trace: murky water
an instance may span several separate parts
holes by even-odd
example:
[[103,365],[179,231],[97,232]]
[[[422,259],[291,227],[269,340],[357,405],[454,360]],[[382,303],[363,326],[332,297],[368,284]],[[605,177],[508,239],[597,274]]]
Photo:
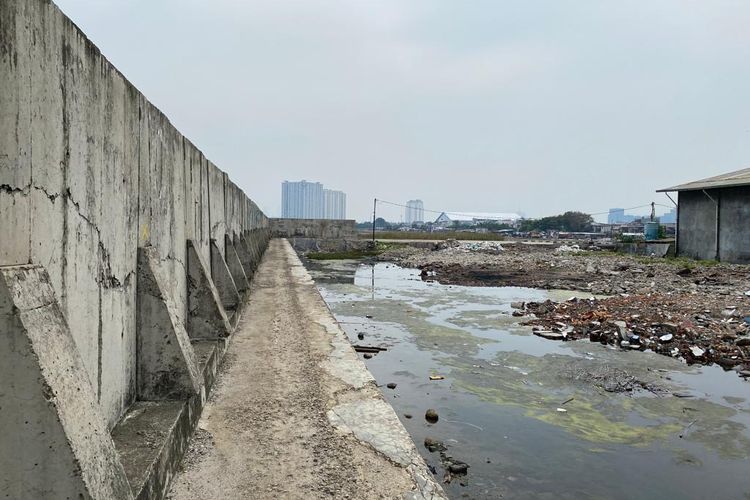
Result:
[[[678,499],[750,499],[750,384],[716,367],[688,367],[679,361],[649,353],[625,352],[585,341],[563,343],[537,338],[511,316],[512,301],[567,300],[572,292],[551,292],[520,288],[483,288],[448,286],[422,282],[417,272],[386,264],[366,265],[353,261],[310,262],[306,263],[326,300],[354,343],[387,347],[387,351],[365,361],[427,461],[444,477],[439,454],[427,451],[422,444],[426,435],[446,443],[449,455],[470,464],[469,474],[444,486],[452,498]],[[626,374],[649,388],[625,393],[607,392],[604,381],[609,374]],[[427,408],[437,409],[441,419],[434,426],[423,419]],[[443,375],[446,380],[430,381],[429,375]],[[384,386],[392,381],[398,384],[394,391]]]

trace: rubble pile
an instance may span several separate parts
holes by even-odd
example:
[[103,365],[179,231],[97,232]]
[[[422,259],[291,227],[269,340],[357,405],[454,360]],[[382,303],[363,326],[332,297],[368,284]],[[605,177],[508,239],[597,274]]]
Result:
[[423,269],[439,283],[480,286],[518,286],[548,289],[581,290],[598,295],[665,293],[686,293],[720,295],[731,301],[738,295],[746,299],[745,292],[750,291],[750,267],[741,265],[692,263],[682,260],[673,261],[656,257],[631,256],[605,252],[556,252],[554,247],[547,246],[503,243],[503,250],[495,254],[472,251],[472,244],[494,244],[500,246],[499,242],[474,242],[470,244],[443,241],[436,250],[405,248],[390,250],[379,256],[379,260],[394,262],[402,266]]
[[522,304],[523,315],[534,315],[522,324],[533,326],[534,333],[545,338],[564,340],[572,340],[586,338],[593,342],[618,346],[623,349],[636,350],[649,350],[665,355],[684,358],[688,363],[716,363],[727,369],[734,369],[744,376],[750,375],[750,310],[746,303],[741,307],[726,304],[719,298],[686,294],[667,294],[656,293],[636,296],[619,296],[602,299],[573,299],[560,303],[549,301]]
[[504,251],[502,244],[496,241],[479,241],[461,242],[449,239],[435,244],[433,251],[438,251],[444,254],[446,253],[459,254],[477,253],[482,254],[497,255]]
[[534,326],[538,336],[553,340],[568,340],[584,338],[630,350],[649,350],[665,355],[684,358],[688,363],[715,363],[750,377],[750,266],[626,255],[607,252],[584,251],[574,245],[559,246],[515,244],[505,242],[502,251],[496,254],[481,253],[453,243],[432,251],[423,249],[406,249],[382,255],[381,259],[422,270],[422,279],[447,284],[478,286],[511,286],[588,292],[600,298],[585,300],[576,299],[561,303],[547,302],[526,304],[514,312],[514,316],[529,316],[527,324]]

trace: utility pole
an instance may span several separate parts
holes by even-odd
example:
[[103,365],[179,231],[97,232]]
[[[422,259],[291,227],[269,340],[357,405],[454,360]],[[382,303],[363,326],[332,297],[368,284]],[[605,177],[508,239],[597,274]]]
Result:
[[372,233],[372,239],[373,247],[375,244],[375,228],[376,214],[377,200],[375,197],[374,201],[373,212]]

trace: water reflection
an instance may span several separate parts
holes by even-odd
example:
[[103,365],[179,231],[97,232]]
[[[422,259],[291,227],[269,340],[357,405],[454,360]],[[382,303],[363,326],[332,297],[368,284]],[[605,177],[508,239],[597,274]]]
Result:
[[[587,342],[551,342],[534,336],[513,317],[510,302],[570,298],[571,292],[554,293],[524,288],[479,288],[448,286],[423,281],[416,270],[405,270],[389,264],[361,265],[355,262],[308,263],[323,295],[353,341],[361,333],[366,343],[390,348],[366,363],[379,383],[397,382],[397,391],[383,389],[428,462],[439,467],[439,460],[420,445],[426,435],[445,441],[452,455],[472,465],[464,487],[455,482],[445,486],[451,495],[479,498],[744,498],[750,490],[750,478],[745,472],[750,451],[750,409],[747,398],[748,384],[716,367],[689,367],[674,359],[648,353],[620,351]],[[650,390],[638,388],[631,392],[613,394],[601,380],[601,373],[626,373]],[[426,408],[436,408],[442,417],[436,426],[428,424],[421,418]],[[432,374],[445,375],[445,381],[429,381]],[[672,397],[675,390],[692,398]]]

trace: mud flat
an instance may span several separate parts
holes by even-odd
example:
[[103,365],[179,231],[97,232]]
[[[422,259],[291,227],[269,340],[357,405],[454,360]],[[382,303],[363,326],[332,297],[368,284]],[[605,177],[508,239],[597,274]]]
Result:
[[[716,364],[750,377],[750,270],[747,266],[662,258],[628,256],[605,252],[583,251],[576,247],[554,247],[522,245],[508,245],[492,248],[475,244],[444,243],[433,249],[400,248],[387,252],[380,257],[405,267],[420,269],[423,280],[455,285],[523,287],[583,291],[607,297],[572,303],[544,303],[520,304],[516,316],[528,316],[526,324],[538,326],[543,337],[559,340],[587,338],[632,349],[647,350],[684,359],[689,363]],[[561,335],[544,335],[545,331]]]
[[[745,498],[750,491],[750,477],[745,473],[750,452],[750,406],[747,381],[716,366],[690,365],[678,358],[588,341],[550,341],[533,334],[532,327],[521,324],[530,318],[514,316],[518,303],[565,303],[574,295],[583,303],[593,296],[589,293],[513,287],[469,287],[444,284],[420,278],[421,271],[386,263],[364,264],[354,261],[332,261],[307,264],[322,294],[353,343],[387,349],[363,359],[432,470],[451,498],[551,498],[578,499]],[[440,418],[433,422],[425,418],[427,409],[434,409]]]

